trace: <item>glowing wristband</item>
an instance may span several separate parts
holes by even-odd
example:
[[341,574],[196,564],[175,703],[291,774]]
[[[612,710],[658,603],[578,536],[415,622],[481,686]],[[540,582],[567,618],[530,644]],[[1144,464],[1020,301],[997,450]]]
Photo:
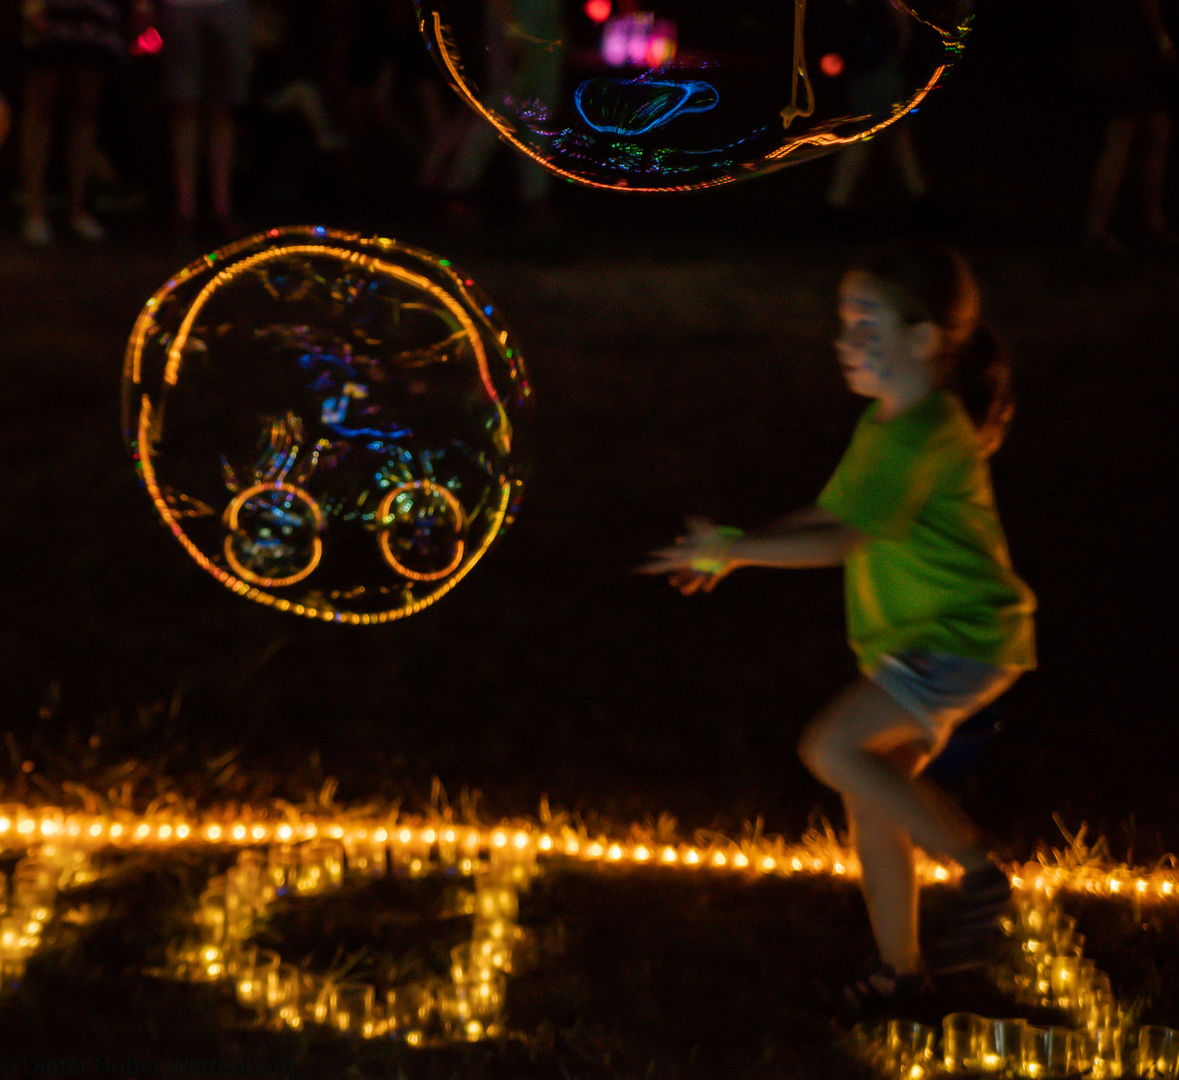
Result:
[[[728,559],[702,558],[691,560],[689,565],[692,570],[704,574],[715,574],[723,572],[728,564]],[[744,531],[736,527],[720,526],[713,530],[715,534],[728,539],[736,539],[744,536]]]

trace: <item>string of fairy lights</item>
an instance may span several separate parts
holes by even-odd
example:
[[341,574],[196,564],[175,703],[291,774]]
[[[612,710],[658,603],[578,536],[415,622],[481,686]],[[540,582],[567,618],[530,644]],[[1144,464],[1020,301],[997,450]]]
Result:
[[[858,879],[856,859],[830,830],[809,832],[797,843],[749,829],[743,837],[699,833],[692,841],[667,836],[667,828],[633,825],[618,837],[591,831],[582,821],[549,815],[492,823],[455,821],[449,810],[409,816],[397,808],[231,807],[196,813],[167,805],[142,814],[119,807],[106,811],[0,803],[0,860],[11,867],[10,882],[0,872],[0,987],[14,989],[70,889],[102,878],[105,855],[204,847],[234,857],[229,871],[210,879],[193,917],[191,931],[169,951],[168,965],[153,974],[196,982],[226,982],[255,1021],[277,1029],[319,1024],[364,1038],[392,1037],[411,1044],[492,1038],[502,1033],[506,982],[522,931],[517,922],[520,894],[547,865],[598,868],[658,867],[667,872],[740,875],[746,878],[819,874]],[[914,1080],[942,1071],[963,1071],[967,1059],[977,1071],[1046,1078],[1084,1058],[1091,1076],[1179,1076],[1179,1031],[1134,1027],[1112,998],[1107,980],[1084,957],[1055,900],[1063,890],[1168,905],[1179,896],[1179,869],[1172,858],[1150,868],[1114,864],[1076,837],[1069,848],[1008,869],[1020,912],[1007,929],[1014,947],[1007,989],[1025,1002],[1063,1008],[1075,1026],[1057,1031],[1005,1020],[947,1017],[944,1036],[920,1025],[894,1020],[885,1031],[865,1034],[867,1051],[876,1065]],[[338,888],[345,880],[396,874],[414,877],[444,871],[462,883],[452,913],[471,916],[471,937],[452,950],[449,976],[392,988],[309,972],[251,944],[251,930],[280,896],[308,896]],[[954,882],[962,872],[958,866],[920,857],[917,870],[924,884]],[[950,1023],[971,1025],[969,1060]]]
[[[511,851],[534,858],[565,858],[606,865],[660,865],[665,867],[787,876],[798,872],[858,876],[855,858],[833,835],[812,833],[793,845],[778,835],[735,838],[712,832],[695,843],[678,840],[664,843],[652,838],[622,840],[591,834],[580,822],[547,823],[529,820],[463,824],[438,816],[403,815],[398,809],[309,811],[285,805],[256,809],[245,807],[189,815],[170,809],[140,814],[120,808],[106,812],[66,811],[61,808],[0,803],[0,854],[52,843],[91,850],[107,847],[163,848],[186,845],[266,846],[276,844],[298,844],[319,838],[339,840],[349,847],[388,847],[394,861],[433,858],[442,865],[455,865],[455,859],[474,859],[480,852]],[[1179,897],[1179,868],[1171,858],[1152,868],[1045,857],[1011,869],[1013,887],[1054,894],[1064,889],[1102,896],[1131,896],[1142,901],[1167,901]],[[950,883],[962,873],[958,866],[920,857],[917,870],[924,883]],[[625,831],[633,838],[656,830],[635,824]]]

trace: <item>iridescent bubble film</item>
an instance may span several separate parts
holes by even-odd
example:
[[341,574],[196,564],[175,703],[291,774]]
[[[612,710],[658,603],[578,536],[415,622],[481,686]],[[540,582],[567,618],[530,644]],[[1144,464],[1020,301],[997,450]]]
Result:
[[558,176],[586,185],[642,191],[681,191],[717,185],[776,169],[868,138],[919,105],[963,47],[970,20],[970,0],[731,0],[661,0],[647,4],[618,0],[414,0],[427,46],[453,88],[508,142]]
[[135,324],[127,349],[123,385],[124,432],[159,515],[194,559],[221,582],[242,596],[304,616],[348,623],[380,623],[419,611],[457,584],[515,515],[520,496],[531,393],[521,358],[495,308],[449,261],[390,240],[310,227],[269,230],[214,252],[179,272],[148,301]]

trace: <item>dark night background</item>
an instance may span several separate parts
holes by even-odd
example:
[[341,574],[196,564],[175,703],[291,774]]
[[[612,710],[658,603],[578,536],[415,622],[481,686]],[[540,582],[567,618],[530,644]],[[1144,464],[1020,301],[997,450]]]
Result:
[[[481,791],[486,814],[534,814],[542,792],[557,806],[625,822],[670,811],[687,826],[736,828],[761,814],[769,831],[797,836],[816,808],[839,821],[837,802],[797,765],[793,747],[804,720],[850,675],[838,573],[742,572],[709,597],[687,599],[630,571],[696,511],[748,526],[813,497],[840,455],[858,411],[830,362],[833,295],[846,256],[860,242],[910,226],[957,244],[977,267],[990,319],[1015,350],[1020,409],[993,471],[1015,562],[1039,595],[1041,667],[1003,701],[1004,730],[972,772],[949,781],[1011,856],[1028,857],[1038,841],[1057,842],[1054,812],[1072,830],[1085,820],[1121,854],[1152,861],[1177,842],[1169,514],[1175,478],[1172,436],[1176,259],[1151,253],[1108,262],[1082,256],[1079,239],[1086,184],[1101,134],[1101,108],[1071,76],[1072,49],[1088,8],[1037,1],[981,4],[966,55],[911,123],[930,180],[931,206],[912,218],[879,160],[852,216],[834,222],[820,210],[831,161],[814,161],[719,191],[647,199],[562,186],[555,194],[559,223],[540,235],[517,227],[497,200],[510,168],[501,160],[483,221],[461,226],[416,197],[397,152],[374,135],[346,184],[277,129],[246,125],[241,209],[251,225],[310,222],[377,230],[456,260],[499,305],[521,344],[537,394],[532,469],[520,518],[459,589],[422,614],[377,630],[323,627],[240,601],[197,568],[155,520],[119,437],[121,351],[143,300],[202,249],[166,236],[163,128],[150,60],[135,61],[107,95],[107,146],[148,200],[110,221],[112,239],[93,250],[65,242],[43,253],[20,244],[18,204],[9,201],[0,238],[0,306],[4,313],[0,483],[6,584],[0,670],[11,769],[91,777],[124,758],[151,759],[182,785],[216,755],[236,748],[255,795],[286,795],[335,775],[344,801],[381,797],[421,803],[436,776],[452,796],[465,786]],[[16,109],[20,92],[9,44],[0,78]],[[0,155],[6,190],[17,191],[12,136]]]

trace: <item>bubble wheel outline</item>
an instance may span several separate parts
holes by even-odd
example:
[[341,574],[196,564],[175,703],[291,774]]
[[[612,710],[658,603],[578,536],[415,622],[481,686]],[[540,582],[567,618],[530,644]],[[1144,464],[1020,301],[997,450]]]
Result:
[[455,520],[455,551],[450,561],[443,569],[428,573],[412,570],[401,562],[392,552],[389,539],[393,525],[384,525],[378,533],[378,541],[383,557],[396,572],[413,581],[436,581],[448,576],[460,565],[466,546],[464,536],[466,525],[466,517],[461,505],[452,493],[443,486],[429,480],[418,480],[400,486],[390,491],[381,502],[377,512],[377,520],[383,522],[390,520],[393,504],[399,496],[426,491],[440,495]]
[[[234,573],[244,581],[266,588],[284,588],[304,580],[316,569],[322,559],[323,543],[320,535],[324,526],[324,517],[318,502],[302,488],[283,482],[269,482],[252,485],[241,492],[230,502],[222,518],[227,532],[223,542],[223,554]],[[289,494],[303,501],[311,511],[315,526],[312,538],[312,555],[301,570],[282,578],[265,577],[256,573],[241,562],[233,548],[234,539],[244,532],[239,526],[239,515],[241,510],[251,498],[266,492]]]

